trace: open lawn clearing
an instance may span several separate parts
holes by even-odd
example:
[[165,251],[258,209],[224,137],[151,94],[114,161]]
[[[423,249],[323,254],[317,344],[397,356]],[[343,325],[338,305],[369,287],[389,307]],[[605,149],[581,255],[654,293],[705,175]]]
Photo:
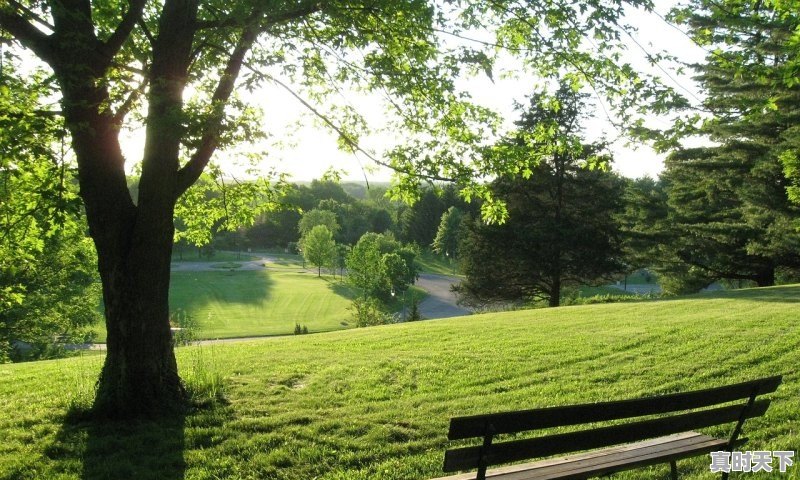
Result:
[[[348,309],[350,302],[350,289],[329,276],[317,277],[315,273],[282,272],[265,270],[257,271],[221,271],[173,272],[171,277],[170,304],[172,310],[183,309],[193,316],[199,324],[198,337],[203,338],[222,338],[292,334],[296,323],[307,326],[310,332],[329,331],[351,327]],[[105,341],[105,329],[100,329],[98,341]]]
[[[0,411],[13,413],[0,416],[0,479],[61,478],[215,479],[423,479],[439,476],[449,418],[453,416],[680,392],[782,373],[785,379],[765,417],[748,421],[743,435],[750,438],[747,450],[800,450],[800,329],[797,313],[800,302],[800,286],[713,293],[668,301],[595,305],[490,314],[227,345],[182,348],[177,351],[182,371],[222,374],[229,405],[193,413],[172,422],[96,426],[64,421],[68,405],[88,399],[102,359],[94,357],[0,366]],[[678,462],[685,479],[718,479],[709,473],[707,457]],[[613,479],[668,479],[668,466],[616,474]],[[795,466],[784,478],[800,478],[800,466]],[[743,474],[753,478],[777,478],[781,475]],[[725,434],[712,428],[706,433]]]
[[199,272],[173,273],[170,291],[170,301],[173,309],[183,308],[196,318],[200,326],[200,335],[204,338],[220,338],[268,335],[292,334],[296,322],[307,326],[310,332],[330,331],[349,327],[349,289],[329,277],[318,277],[311,273],[259,271]]
[[421,269],[421,273],[425,273],[451,276],[458,275],[458,272],[454,261],[448,258],[427,250],[424,250],[417,256],[415,260],[417,264]]

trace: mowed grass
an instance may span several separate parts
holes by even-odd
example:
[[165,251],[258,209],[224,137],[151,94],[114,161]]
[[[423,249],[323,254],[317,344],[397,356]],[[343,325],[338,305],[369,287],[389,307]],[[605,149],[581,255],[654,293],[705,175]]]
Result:
[[[351,290],[331,276],[317,277],[316,273],[292,271],[255,270],[243,271],[220,271],[176,272],[171,273],[170,307],[172,311],[183,309],[195,318],[199,325],[198,338],[225,338],[292,334],[296,323],[307,326],[310,332],[329,331],[351,327],[349,309]],[[105,342],[105,331],[103,326],[98,326],[98,341]]]
[[415,260],[422,273],[445,275],[452,276],[459,276],[460,274],[456,261],[428,250],[424,250],[417,256]]
[[311,273],[266,271],[173,272],[170,290],[170,301],[172,309],[184,309],[196,318],[199,324],[199,334],[204,338],[221,338],[270,335],[292,334],[296,322],[307,326],[310,332],[330,331],[349,327],[350,289],[328,276],[319,277]]
[[199,324],[199,334],[204,338],[221,338],[270,335],[292,334],[296,322],[307,326],[310,332],[330,331],[349,327],[350,289],[328,276],[319,277],[311,273],[265,271],[173,272],[170,290],[171,308],[185,310],[195,317]]
[[[184,377],[210,371],[223,377],[228,404],[191,413],[182,418],[157,422],[93,425],[64,419],[71,404],[86,405],[102,359],[96,357],[0,366],[0,412],[0,463],[0,479],[76,478],[341,480],[346,479],[412,480],[439,477],[450,416],[638,397],[710,387],[781,373],[785,378],[766,416],[746,422],[747,450],[800,450],[800,324],[798,320],[800,286],[716,293],[663,301],[595,305],[490,314],[242,343],[177,349]],[[684,479],[711,479],[708,456],[677,462]],[[668,479],[668,467],[661,466],[614,475],[615,479]],[[787,475],[739,474],[739,478],[800,478],[798,464]],[[728,429],[711,428],[706,432],[727,436]]]

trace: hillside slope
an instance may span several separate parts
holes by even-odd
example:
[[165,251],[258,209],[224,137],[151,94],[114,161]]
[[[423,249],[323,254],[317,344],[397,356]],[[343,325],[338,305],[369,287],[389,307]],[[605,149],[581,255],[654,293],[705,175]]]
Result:
[[[733,292],[656,302],[598,305],[491,314],[210,347],[179,349],[179,360],[186,376],[221,374],[228,405],[198,411],[170,422],[94,426],[64,419],[69,405],[86,403],[102,360],[98,357],[0,366],[0,412],[0,439],[0,479],[52,478],[269,479],[422,479],[440,475],[448,418],[458,415],[624,398],[715,386],[777,373],[786,377],[766,417],[749,422],[745,429],[749,450],[800,450],[800,325],[798,321],[800,285]],[[706,457],[678,463],[686,478],[711,478]],[[660,467],[621,474],[613,478],[668,478],[668,469]]]

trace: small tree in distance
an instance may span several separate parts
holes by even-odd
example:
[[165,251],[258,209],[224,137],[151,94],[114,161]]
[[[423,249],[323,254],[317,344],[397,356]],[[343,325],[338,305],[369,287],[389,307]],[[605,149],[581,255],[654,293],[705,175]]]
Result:
[[317,225],[310,230],[301,240],[301,247],[304,258],[310,263],[318,267],[318,276],[321,276],[321,270],[322,266],[331,264],[336,251],[336,245],[331,232],[325,225]]
[[[464,228],[465,216],[457,207],[450,207],[442,216],[437,232],[432,245],[434,252],[447,257],[452,261],[456,261],[458,254],[458,247],[464,233]],[[453,270],[456,269],[454,264]]]

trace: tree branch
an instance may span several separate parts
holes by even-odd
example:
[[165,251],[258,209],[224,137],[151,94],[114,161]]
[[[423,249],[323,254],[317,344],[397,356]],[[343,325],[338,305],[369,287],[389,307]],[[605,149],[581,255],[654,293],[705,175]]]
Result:
[[50,30],[50,31],[54,31],[54,26],[48,22],[35,12],[21,4],[15,0],[8,0],[11,5],[15,8],[23,12],[31,18],[42,26]]
[[343,141],[355,151],[361,152],[377,165],[385,167],[402,174],[422,178],[433,181],[455,182],[455,179],[438,175],[424,174],[397,167],[378,159],[371,153],[363,149],[357,141],[325,115],[300,96],[284,83],[270,76],[264,76],[287,91],[298,101],[339,135]]
[[224,114],[224,107],[230,97],[244,61],[245,56],[257,38],[260,29],[257,23],[253,21],[243,32],[229,59],[211,100],[214,113],[207,121],[204,130],[200,145],[185,166],[178,171],[176,190],[176,197],[180,196],[199,178],[217,147]]
[[0,9],[0,27],[8,32],[24,46],[32,51],[43,60],[49,63],[53,58],[52,46],[50,41],[50,37],[35,27],[22,16],[5,7]]
[[155,39],[153,35],[150,31],[150,30],[144,21],[140,18],[137,23],[141,27],[142,31],[149,42],[151,46],[155,44]]
[[[293,10],[282,12],[272,15],[267,15],[261,26],[262,31],[274,25],[304,17],[322,10],[326,2],[316,0],[303,3]],[[243,20],[239,18],[230,18],[202,21],[197,22],[197,30],[231,27],[240,27],[247,23],[247,20]]]
[[122,104],[114,115],[112,122],[119,127],[122,123],[125,117],[133,107],[136,101],[144,92],[149,82],[149,77],[145,76],[139,86],[129,94],[124,103]]
[[106,59],[108,65],[121,48],[130,35],[134,27],[141,19],[146,0],[128,0],[129,7],[122,20],[108,39],[100,44],[100,50],[102,54]]

